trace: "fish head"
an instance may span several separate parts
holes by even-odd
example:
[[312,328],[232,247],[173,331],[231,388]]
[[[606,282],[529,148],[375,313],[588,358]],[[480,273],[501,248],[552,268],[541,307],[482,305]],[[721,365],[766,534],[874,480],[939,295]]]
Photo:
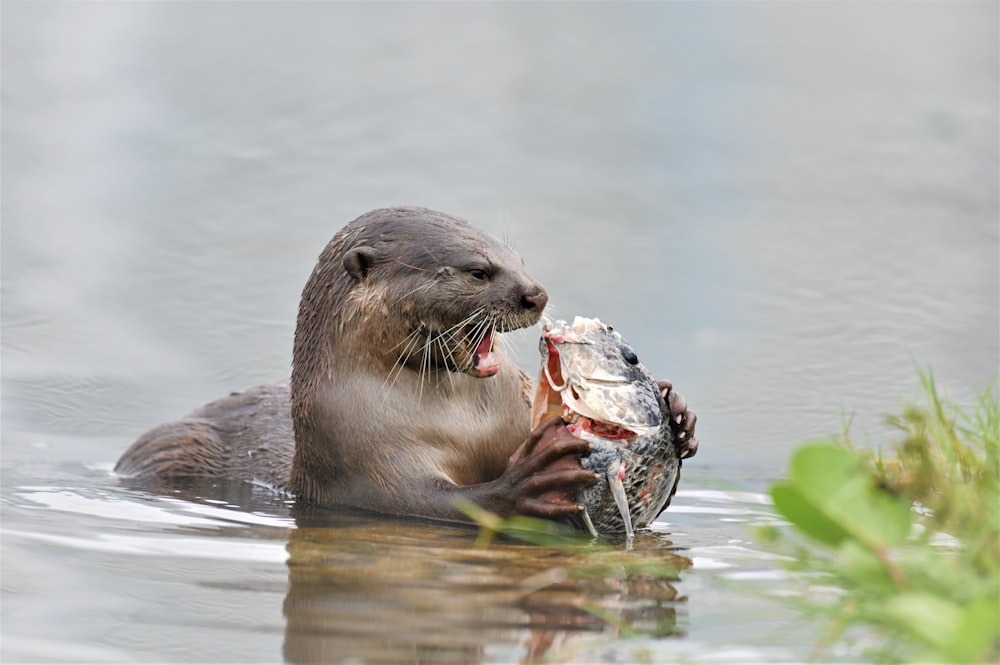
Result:
[[600,438],[613,440],[630,439],[657,431],[662,423],[663,401],[655,380],[620,334],[611,327],[594,318],[576,317],[573,322],[549,321],[544,324],[539,346],[542,363],[532,411],[532,421],[534,426],[549,416],[558,414],[572,424],[578,423]]

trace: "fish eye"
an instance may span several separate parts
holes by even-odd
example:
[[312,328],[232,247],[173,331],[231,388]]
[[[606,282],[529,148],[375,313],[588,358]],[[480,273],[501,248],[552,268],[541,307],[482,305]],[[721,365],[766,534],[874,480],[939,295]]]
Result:
[[623,344],[620,348],[623,359],[627,362],[632,365],[636,365],[640,362],[636,354],[629,345]]

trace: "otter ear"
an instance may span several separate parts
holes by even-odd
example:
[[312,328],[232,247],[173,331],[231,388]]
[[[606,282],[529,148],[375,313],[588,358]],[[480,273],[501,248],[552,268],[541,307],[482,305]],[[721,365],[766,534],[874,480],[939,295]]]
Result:
[[343,265],[348,274],[360,281],[365,279],[372,265],[378,260],[380,255],[374,248],[367,246],[363,246],[350,249],[343,258]]

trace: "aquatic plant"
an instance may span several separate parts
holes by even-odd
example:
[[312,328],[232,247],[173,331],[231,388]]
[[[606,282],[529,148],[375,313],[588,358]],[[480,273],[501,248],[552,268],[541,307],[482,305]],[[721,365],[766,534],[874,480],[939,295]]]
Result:
[[[963,662],[996,662],[1000,654],[1000,406],[994,386],[984,392],[972,410],[964,411],[940,397],[931,373],[920,373],[926,403],[908,407],[888,420],[901,435],[888,452],[864,450],[853,445],[847,432],[840,439],[804,444],[792,453],[787,478],[771,486],[775,508],[802,538],[793,538],[796,563],[790,565],[801,572],[810,609],[830,619],[830,629],[815,655],[860,631],[869,642],[868,655],[880,661]],[[787,530],[768,526],[759,533],[764,538],[790,548]]]

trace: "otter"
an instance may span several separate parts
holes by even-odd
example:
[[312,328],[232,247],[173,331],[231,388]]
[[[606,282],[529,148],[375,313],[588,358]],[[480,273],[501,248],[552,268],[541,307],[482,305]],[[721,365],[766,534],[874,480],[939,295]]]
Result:
[[[570,434],[556,416],[530,429],[531,379],[498,349],[497,335],[537,323],[549,299],[546,290],[527,273],[520,255],[464,220],[425,208],[403,207],[372,210],[343,227],[326,246],[303,290],[296,324],[291,380],[252,388],[207,404],[178,421],[161,425],[143,434],[121,457],[114,470],[125,477],[205,476],[267,484],[310,504],[355,508],[400,516],[466,520],[456,505],[461,498],[501,515],[523,514],[555,519],[579,513],[575,494],[598,478],[578,464],[590,445]],[[677,393],[667,401],[692,455],[694,419]]]

